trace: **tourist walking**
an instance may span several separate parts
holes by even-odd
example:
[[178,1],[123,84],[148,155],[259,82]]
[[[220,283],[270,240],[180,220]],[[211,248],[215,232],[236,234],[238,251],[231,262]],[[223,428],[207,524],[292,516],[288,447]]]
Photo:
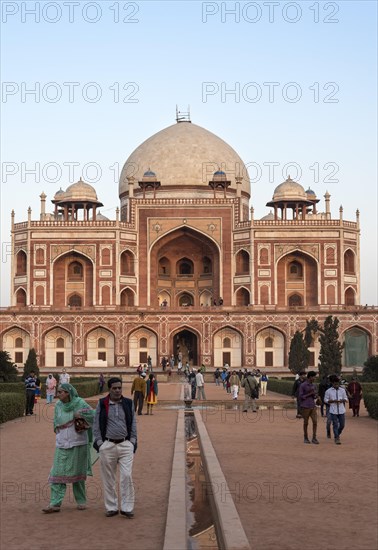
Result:
[[354,417],[359,417],[360,406],[360,402],[362,397],[362,386],[357,380],[356,376],[353,376],[351,381],[347,387],[347,392],[349,400],[349,408],[352,409]]
[[146,373],[142,372],[133,380],[131,391],[131,395],[134,396],[134,411],[138,413],[138,415],[142,415],[143,406],[146,393]]
[[248,371],[241,382],[241,385],[244,389],[245,393],[245,397],[243,409],[243,412],[247,412],[250,407],[252,408],[252,412],[257,413],[256,399],[258,398],[258,384],[254,376]]
[[59,384],[69,384],[70,382],[70,375],[67,373],[65,367],[63,370],[62,368],[62,372],[59,376]]
[[85,481],[88,475],[92,475],[90,451],[92,440],[92,432],[91,427],[93,423],[94,411],[78,394],[75,388],[69,384],[60,384],[57,391],[57,396],[59,400],[54,409],[54,430],[56,434],[56,445],[53,465],[49,475],[48,481],[51,491],[50,504],[42,511],[47,514],[59,512],[66,492],[67,484],[72,483],[74,496],[78,510],[84,510],[86,506],[86,500]]
[[56,394],[56,390],[57,382],[54,376],[53,376],[51,372],[46,379],[46,400],[47,404],[49,404],[53,403],[54,398]]
[[104,373],[100,373],[98,381],[99,387],[99,393],[102,394],[105,386],[105,378],[103,374]]
[[295,399],[297,407],[297,411],[296,418],[302,418],[300,408],[300,402],[298,397],[300,385],[305,381],[306,377],[306,375],[305,371],[301,371],[298,375],[297,373],[293,386],[292,391],[292,397]]
[[[298,399],[300,403],[300,413],[303,419],[304,443],[309,444],[312,442],[314,444],[319,444],[317,437],[317,413],[315,401],[317,397],[317,389],[314,383],[316,372],[310,371],[307,375],[307,379],[300,384],[298,392]],[[312,439],[310,443],[308,435],[308,429],[309,417],[312,421]]]
[[267,385],[269,378],[267,374],[263,373],[261,376],[260,382],[261,390],[261,396],[266,396],[267,394]]
[[214,377],[215,383],[218,387],[220,385],[220,381],[221,375],[219,368],[217,367],[214,373]]
[[197,392],[196,396],[197,400],[206,400],[206,398],[204,388],[204,378],[202,372],[198,371],[195,378],[196,384]]
[[240,387],[240,380],[238,375],[236,371],[234,370],[230,378],[230,382],[232,397],[233,400],[237,400]]
[[189,374],[188,379],[189,382],[191,386],[191,397],[193,401],[196,397],[196,369],[192,368]]
[[26,397],[26,417],[34,414],[35,395],[37,384],[37,378],[34,371],[31,371],[24,381],[25,385]]
[[335,375],[331,375],[330,380],[332,387],[327,390],[325,394],[325,403],[328,403],[330,407],[330,415],[333,427],[335,444],[341,445],[340,436],[344,429],[345,425],[345,403],[348,401],[346,392],[344,388],[340,387],[340,379]]
[[[99,451],[101,476],[103,484],[105,509],[108,518],[119,514],[119,507],[121,515],[127,518],[134,518],[134,512],[135,492],[132,477],[132,469],[134,456],[137,446],[137,433],[136,418],[132,400],[122,396],[122,380],[116,376],[108,380],[109,395],[99,400],[96,410],[94,426],[94,448]],[[119,465],[119,486],[120,508],[118,503],[117,482],[117,465]]]
[[150,373],[148,381],[147,379],[146,389],[147,415],[152,415],[153,413],[153,406],[157,404],[158,387],[158,383],[153,373]]

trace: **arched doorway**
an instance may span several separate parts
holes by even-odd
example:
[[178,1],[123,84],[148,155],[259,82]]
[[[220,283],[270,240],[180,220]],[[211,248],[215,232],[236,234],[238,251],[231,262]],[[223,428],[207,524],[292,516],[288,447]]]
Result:
[[199,360],[198,347],[198,339],[196,334],[187,329],[183,329],[174,335],[173,340],[173,347],[172,352],[177,360],[178,354],[181,353],[183,365],[188,361],[191,366],[198,365]]
[[[201,299],[201,295],[206,291],[214,297],[220,297],[220,264],[219,251],[216,244],[208,237],[189,227],[181,227],[161,237],[154,245],[151,250],[150,261],[150,296],[141,296],[141,306],[144,302],[152,304],[156,303],[156,286],[159,292],[167,292],[171,298],[169,302],[171,307],[181,307],[192,306],[197,307],[204,303]],[[226,302],[227,297],[223,296]]]

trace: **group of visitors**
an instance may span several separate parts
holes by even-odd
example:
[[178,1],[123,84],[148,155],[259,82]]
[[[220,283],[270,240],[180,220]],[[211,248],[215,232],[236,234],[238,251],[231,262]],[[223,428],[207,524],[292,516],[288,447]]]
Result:
[[[60,383],[57,392],[58,402],[55,408],[54,421],[54,429],[56,436],[56,445],[53,465],[48,478],[51,491],[49,505],[42,510],[47,514],[60,512],[68,483],[72,483],[74,496],[78,510],[86,510],[86,500],[85,481],[88,475],[92,475],[92,464],[91,451],[92,445],[99,452],[100,470],[104,492],[105,514],[110,517],[120,514],[127,518],[133,518],[135,494],[132,478],[133,457],[137,447],[137,432],[135,412],[132,400],[122,396],[122,380],[116,376],[108,380],[109,395],[100,399],[95,411],[79,396],[75,388],[69,383]],[[120,475],[120,510],[118,503],[118,497],[116,489],[116,479],[118,466]]]
[[136,378],[135,377],[132,383],[131,392],[134,402],[134,410],[139,415],[143,415],[143,407],[145,400],[147,405],[147,410],[146,415],[153,415],[153,406],[157,404],[158,387],[158,383],[155,377],[154,373],[150,373],[146,381],[146,372],[141,371]]
[[[36,375],[35,371],[31,371],[26,377],[24,381],[26,394],[26,406],[25,415],[30,416],[34,414],[34,406],[40,397],[41,395],[41,379]],[[51,372],[47,377],[45,382],[46,388],[46,400],[47,404],[52,404],[56,395],[57,381],[53,374]],[[70,379],[70,376],[64,368],[59,376],[59,384],[65,383],[69,383]]]
[[[146,381],[147,374],[142,370],[133,381],[131,389],[133,400],[122,396],[122,379],[114,376],[108,380],[108,395],[100,399],[95,410],[84,400],[78,396],[76,389],[67,380],[68,374],[63,370],[56,393],[58,400],[54,413],[54,431],[56,435],[56,446],[53,464],[48,479],[51,489],[50,503],[42,511],[47,514],[60,512],[68,483],[72,483],[74,496],[78,510],[86,510],[85,479],[92,474],[92,447],[99,453],[100,469],[104,492],[105,515],[110,518],[119,514],[127,518],[133,518],[135,497],[132,475],[133,460],[137,447],[137,432],[136,415],[142,415],[144,401],[147,405],[146,415],[152,415],[153,407],[157,404],[158,386],[154,373],[150,373]],[[322,381],[318,388],[314,383],[316,375],[314,371],[300,373],[292,389],[298,403],[298,412],[303,420],[304,442],[308,444],[319,444],[317,437],[317,415],[316,406],[324,403],[332,427],[336,444],[341,445],[340,437],[345,427],[345,406],[348,400],[355,416],[359,416],[359,405],[362,393],[361,386],[355,376],[346,388],[341,387],[339,376],[333,375]],[[219,386],[221,379],[225,388],[229,384],[233,398],[237,399],[240,388],[244,388],[245,394],[243,412],[257,412],[256,403],[266,375],[258,371],[236,370],[231,371],[226,364],[222,372],[217,368],[214,374],[215,381]],[[194,396],[205,401],[204,380],[202,371],[190,368],[188,379],[195,391]],[[36,374],[31,372],[25,381],[29,411],[31,406],[31,396],[36,384]],[[46,382],[47,389],[56,391],[56,380],[50,373]],[[116,478],[118,469],[120,477],[119,489],[120,505],[118,499]],[[310,418],[312,422],[312,437],[310,441],[308,428]]]
[[237,400],[241,386],[244,387],[242,383],[245,378],[250,374],[252,375],[256,382],[259,395],[263,396],[266,395],[267,390],[268,374],[261,372],[259,368],[250,372],[246,369],[232,370],[226,362],[221,372],[220,368],[215,368],[214,375],[215,384],[218,386],[222,385],[226,392],[232,394],[232,399]]
[[[341,443],[340,436],[344,429],[345,425],[346,403],[349,402],[349,408],[352,409],[354,418],[359,416],[360,404],[362,396],[362,388],[355,375],[348,385],[336,375],[331,375],[323,377],[318,388],[314,382],[317,375],[316,371],[311,371],[306,374],[305,371],[301,371],[293,386],[292,394],[297,402],[297,418],[303,418],[304,444],[319,444],[317,437],[317,405],[320,406],[321,416],[326,416],[326,434],[328,439],[331,439],[331,426],[332,426],[335,444],[340,445]],[[308,425],[311,418],[312,424],[312,438],[310,442],[308,431]]]

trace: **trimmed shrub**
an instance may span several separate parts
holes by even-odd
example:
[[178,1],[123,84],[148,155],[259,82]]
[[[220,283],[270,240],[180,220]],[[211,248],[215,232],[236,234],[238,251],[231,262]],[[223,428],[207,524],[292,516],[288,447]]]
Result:
[[291,396],[294,383],[294,381],[273,379],[269,378],[267,387],[269,391],[271,391]]
[[372,393],[378,393],[378,382],[374,382],[366,383],[363,382],[361,383],[363,394]]
[[25,392],[25,384],[22,382],[7,382],[9,383],[3,382],[5,383],[0,383],[0,394],[3,393],[13,393],[24,394]]
[[366,408],[368,412],[370,417],[378,420],[378,392],[376,393],[373,392],[369,393],[363,394],[364,402]]
[[23,416],[25,411],[25,397],[24,393],[12,393],[0,393],[0,424],[16,418]]

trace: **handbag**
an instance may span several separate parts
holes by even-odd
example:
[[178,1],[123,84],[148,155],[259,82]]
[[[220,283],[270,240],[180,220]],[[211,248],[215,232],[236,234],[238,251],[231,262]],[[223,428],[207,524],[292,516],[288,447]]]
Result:
[[90,426],[86,420],[82,418],[75,418],[74,421],[74,426],[76,431],[78,432],[82,432],[89,429],[90,427]]

